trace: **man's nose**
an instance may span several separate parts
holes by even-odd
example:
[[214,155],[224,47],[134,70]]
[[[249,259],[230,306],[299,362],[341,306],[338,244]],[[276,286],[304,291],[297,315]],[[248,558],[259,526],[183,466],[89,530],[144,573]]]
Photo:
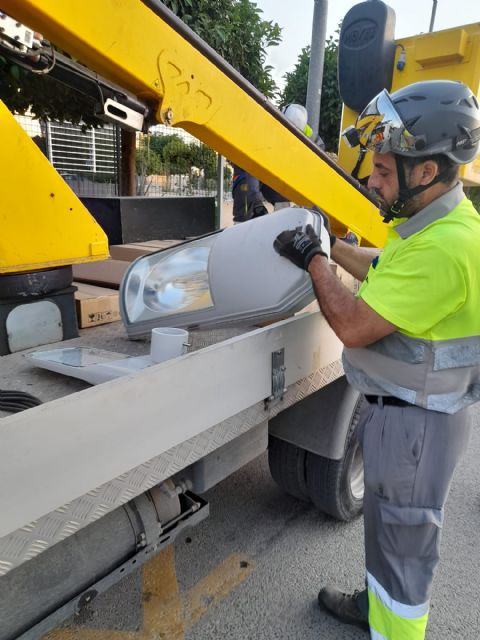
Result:
[[368,189],[376,189],[378,186],[378,181],[375,175],[375,173],[372,173],[369,177],[368,179],[367,186]]

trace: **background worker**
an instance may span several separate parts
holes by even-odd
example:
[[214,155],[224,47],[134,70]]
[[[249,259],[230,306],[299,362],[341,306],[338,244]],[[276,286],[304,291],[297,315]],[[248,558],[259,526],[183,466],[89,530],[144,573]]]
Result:
[[[265,203],[270,203],[276,210],[290,205],[289,199],[282,195],[247,172],[237,165],[233,164],[234,173],[232,186],[233,206],[233,217],[234,223],[243,222],[269,213]],[[313,132],[307,121],[308,117],[306,109],[301,105],[292,103],[283,108],[282,112],[290,122],[308,137],[313,139]],[[314,141],[320,148],[324,148],[324,143],[318,135]]]
[[357,142],[375,153],[368,187],[376,191],[385,220],[394,220],[383,252],[331,240],[333,259],[363,283],[355,298],[334,276],[320,242],[312,229],[283,231],[274,242],[276,251],[310,273],[320,308],[345,347],[342,361],[349,383],[365,395],[367,402],[356,434],[363,449],[365,476],[364,514],[367,590],[349,596],[329,586],[319,592],[319,604],[340,619],[368,629],[375,640],[421,640],[425,635],[433,575],[438,562],[444,507],[455,468],[467,445],[470,433],[470,405],[480,400],[480,217],[464,194],[458,178],[458,165],[472,161],[478,153],[480,134],[480,112],[477,98],[463,83],[445,81],[417,82],[390,95],[383,90],[357,119],[355,130]]

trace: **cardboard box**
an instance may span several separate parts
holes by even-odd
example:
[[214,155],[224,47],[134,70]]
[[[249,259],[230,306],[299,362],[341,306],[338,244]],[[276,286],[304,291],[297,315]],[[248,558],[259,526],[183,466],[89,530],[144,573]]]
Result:
[[169,248],[183,241],[180,240],[156,240],[139,243],[132,243],[120,245],[112,245],[109,247],[111,258],[115,260],[128,261],[132,261],[140,257],[162,249]]
[[151,253],[157,249],[150,247],[143,247],[139,245],[135,244],[126,244],[124,245],[111,245],[109,248],[110,254],[112,259],[131,262],[140,257]]
[[75,293],[75,300],[79,328],[85,328],[108,323],[120,320],[119,303],[119,298],[118,291],[111,289],[78,282],[73,283],[78,289]]
[[129,261],[111,260],[105,260],[87,263],[73,265],[73,280],[80,282],[84,282],[101,286],[106,286],[112,288],[118,288],[125,272],[131,263]]
[[169,248],[176,245],[185,242],[181,239],[166,239],[162,240],[150,240],[133,244],[136,246],[151,248],[155,251],[160,249],[164,249]]

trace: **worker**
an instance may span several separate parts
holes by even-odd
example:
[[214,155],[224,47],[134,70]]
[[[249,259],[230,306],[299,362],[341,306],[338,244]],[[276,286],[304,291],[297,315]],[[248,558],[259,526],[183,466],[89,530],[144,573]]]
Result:
[[[233,206],[233,217],[234,223],[242,222],[268,214],[266,203],[270,203],[276,210],[290,206],[290,200],[259,180],[237,165],[233,164],[234,173],[232,186]],[[292,103],[282,108],[282,112],[291,123],[308,137],[313,139],[313,129],[307,124],[308,117],[307,110],[301,105]],[[314,141],[320,148],[324,149],[324,143],[320,136],[316,136]]]
[[265,215],[268,213],[264,197],[261,191],[261,185],[259,180],[236,164],[233,164],[233,177],[232,186],[233,208],[233,220],[235,224]]
[[470,433],[470,406],[480,399],[480,217],[465,195],[458,177],[458,165],[471,162],[478,153],[480,137],[480,113],[478,99],[464,83],[438,80],[414,83],[390,94],[384,89],[365,109],[348,135],[373,153],[373,169],[367,185],[376,192],[385,220],[393,220],[383,252],[330,239],[332,259],[363,282],[355,297],[334,276],[327,259],[327,252],[312,229],[283,231],[274,242],[275,251],[309,272],[319,304],[331,327],[344,344],[343,365],[349,383],[365,395],[366,403],[356,434],[363,452],[365,477],[364,516],[367,589],[350,595],[328,585],[318,595],[320,605],[343,621],[369,629],[374,640],[419,640],[425,637],[433,575],[438,562],[444,509],[454,470],[467,446]]

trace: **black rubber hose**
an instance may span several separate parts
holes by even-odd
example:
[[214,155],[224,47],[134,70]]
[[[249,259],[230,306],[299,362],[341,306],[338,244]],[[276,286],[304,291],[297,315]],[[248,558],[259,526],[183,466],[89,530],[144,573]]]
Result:
[[12,390],[0,390],[0,409],[7,412],[16,413],[42,404],[42,401],[30,394],[25,392]]

